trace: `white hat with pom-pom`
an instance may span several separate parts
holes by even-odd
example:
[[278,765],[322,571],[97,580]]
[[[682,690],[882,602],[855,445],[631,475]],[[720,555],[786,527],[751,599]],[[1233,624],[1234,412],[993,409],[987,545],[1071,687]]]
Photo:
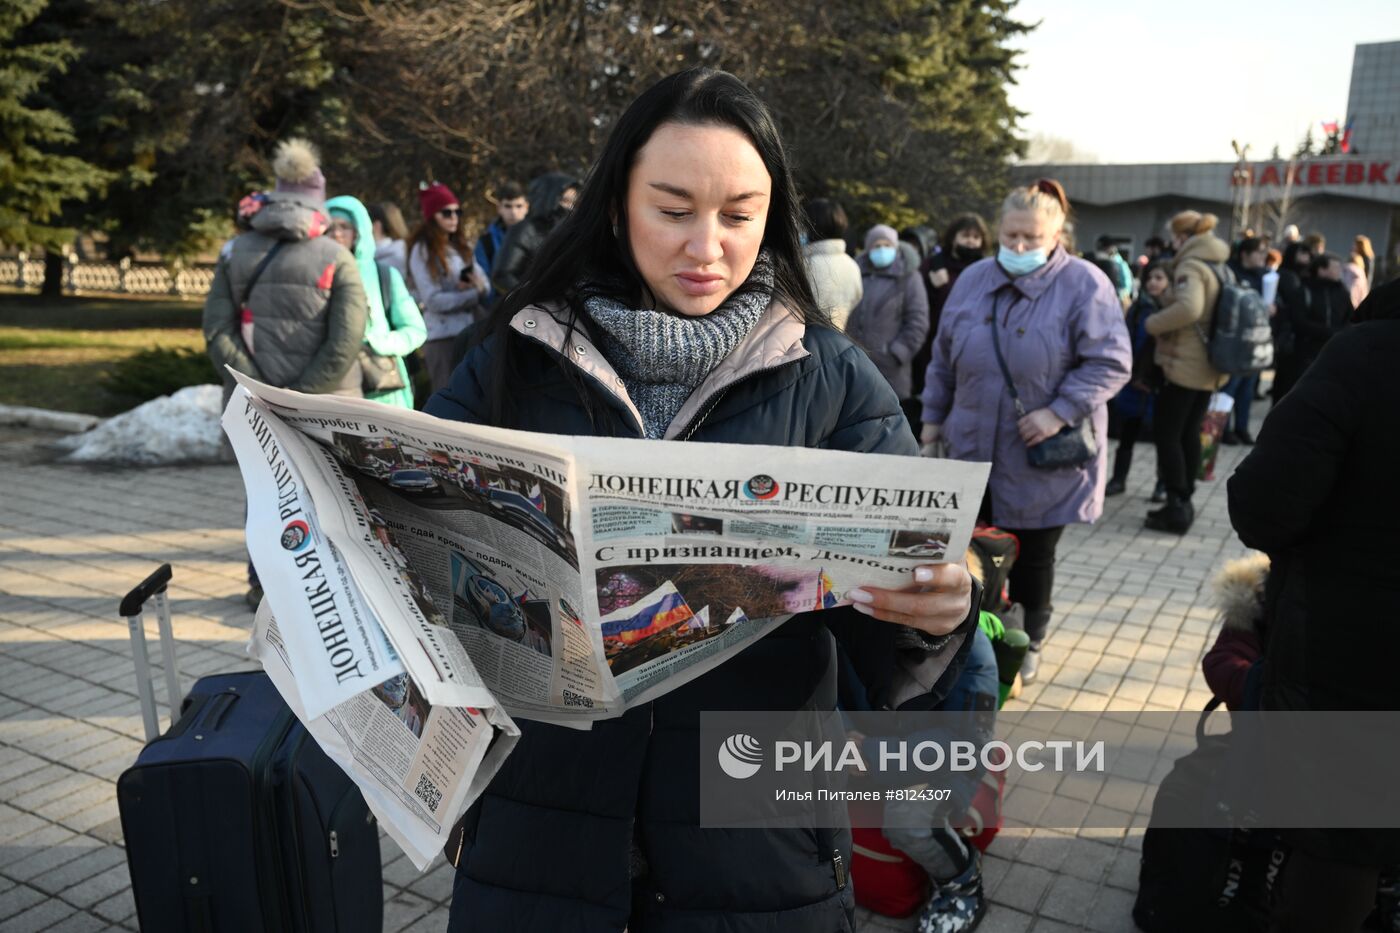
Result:
[[275,191],[302,195],[323,203],[326,196],[326,182],[319,166],[319,156],[312,144],[302,138],[290,138],[279,143],[274,154],[273,167],[276,177]]

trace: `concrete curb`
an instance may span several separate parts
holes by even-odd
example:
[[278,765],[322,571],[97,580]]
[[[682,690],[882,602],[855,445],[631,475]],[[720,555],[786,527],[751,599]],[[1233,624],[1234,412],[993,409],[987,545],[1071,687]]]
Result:
[[0,426],[23,426],[67,433],[81,433],[91,429],[102,420],[95,416],[20,406],[0,405]]

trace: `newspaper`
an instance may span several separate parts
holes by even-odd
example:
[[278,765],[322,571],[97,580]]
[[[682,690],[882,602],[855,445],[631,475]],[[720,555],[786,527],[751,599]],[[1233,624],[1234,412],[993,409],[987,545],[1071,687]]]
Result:
[[[304,719],[346,721],[345,704],[368,705],[367,694],[387,682],[408,683],[427,709],[473,710],[488,745],[508,752],[517,717],[581,728],[664,694],[720,664],[796,613],[842,606],[855,586],[905,587],[917,565],[963,559],[981,502],[989,465],[837,451],[546,435],[451,422],[362,400],[306,395],[265,386],[241,376],[223,419],[247,487],[249,549],[279,627],[261,626],[252,646]],[[479,761],[437,787],[464,810],[484,785]],[[332,727],[341,762],[362,785],[383,785],[357,775],[372,744],[356,744]]]
[[319,716],[311,717],[301,705],[288,651],[266,599],[257,613],[250,649],[293,710],[328,756],[356,780],[370,809],[419,869],[423,871],[443,847],[455,822],[490,781],[519,737],[519,728],[498,710],[431,706],[411,678],[403,673],[367,689]]

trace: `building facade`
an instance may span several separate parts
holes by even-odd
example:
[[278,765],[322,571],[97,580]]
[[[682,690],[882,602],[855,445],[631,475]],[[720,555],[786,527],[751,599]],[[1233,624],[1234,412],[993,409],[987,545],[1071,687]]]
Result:
[[1400,269],[1394,258],[1400,245],[1400,41],[1357,45],[1354,57],[1348,112],[1350,153],[1301,159],[1205,163],[1118,165],[1088,164],[1023,165],[1012,168],[1015,181],[1026,184],[1038,177],[1053,177],[1063,184],[1075,208],[1077,241],[1082,250],[1103,233],[1123,239],[1135,254],[1147,237],[1163,234],[1170,216],[1188,208],[1219,215],[1222,234],[1238,238],[1246,227],[1275,238],[1286,224],[1296,224],[1305,235],[1316,231],[1326,238],[1329,250],[1345,255],[1357,233],[1369,237],[1381,262]]

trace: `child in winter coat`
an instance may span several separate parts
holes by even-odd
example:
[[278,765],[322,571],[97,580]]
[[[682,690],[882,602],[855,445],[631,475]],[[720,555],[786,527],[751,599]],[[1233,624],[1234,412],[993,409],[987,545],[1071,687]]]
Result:
[[1161,384],[1161,374],[1153,360],[1154,342],[1145,327],[1145,319],[1169,303],[1171,286],[1169,268],[1165,262],[1158,261],[1149,265],[1143,272],[1141,293],[1126,313],[1126,322],[1130,337],[1133,355],[1132,379],[1113,400],[1112,405],[1120,420],[1120,442],[1115,455],[1113,473],[1105,488],[1105,496],[1119,495],[1126,490],[1126,481],[1132,462],[1134,447],[1139,437],[1144,423],[1150,416],[1155,393]]
[[1247,557],[1229,562],[1213,581],[1214,594],[1222,613],[1223,625],[1215,643],[1203,658],[1202,665],[1205,678],[1214,695],[1222,699],[1230,710],[1258,709],[1263,657],[1264,605],[1263,597],[1270,564],[1267,555],[1256,553]]

